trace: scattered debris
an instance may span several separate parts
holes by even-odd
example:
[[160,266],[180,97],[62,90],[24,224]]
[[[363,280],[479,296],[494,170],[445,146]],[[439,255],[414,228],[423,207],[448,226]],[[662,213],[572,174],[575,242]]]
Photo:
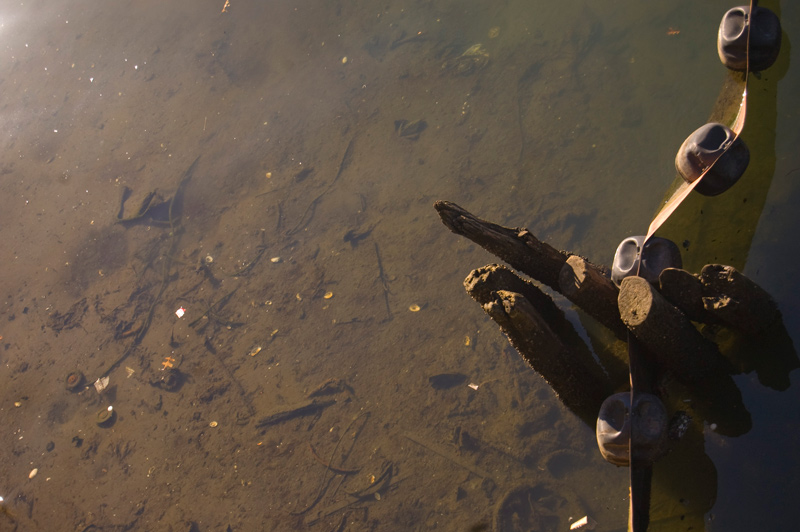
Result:
[[65,383],[67,390],[71,391],[75,391],[80,388],[84,381],[84,376],[81,371],[76,370],[69,373],[66,378]]
[[108,385],[110,380],[108,376],[98,378],[94,383],[94,386],[97,392],[101,393],[106,389]]
[[668,430],[668,437],[672,440],[678,440],[683,437],[688,430],[692,418],[684,411],[677,411],[672,418]]
[[183,375],[178,369],[171,367],[162,368],[162,372],[158,374],[156,378],[150,380],[150,384],[165,391],[172,392],[177,391],[181,386],[184,380]]
[[594,530],[597,524],[595,520],[588,516],[585,516],[580,519],[576,521],[570,526],[570,530]]
[[95,419],[97,425],[104,428],[109,427],[114,424],[115,418],[115,412],[112,405],[108,407],[97,412]]
[[418,140],[423,132],[427,129],[428,125],[426,121],[421,119],[410,121],[403,119],[394,121],[395,130],[400,137],[410,140]]
[[478,43],[471,46],[460,55],[443,63],[442,69],[452,72],[454,75],[467,76],[482,70],[489,62],[489,53],[482,44]]
[[352,389],[344,380],[337,378],[329,378],[315,388],[306,395],[307,399],[328,395],[332,395],[344,392],[347,392],[354,396],[354,392]]

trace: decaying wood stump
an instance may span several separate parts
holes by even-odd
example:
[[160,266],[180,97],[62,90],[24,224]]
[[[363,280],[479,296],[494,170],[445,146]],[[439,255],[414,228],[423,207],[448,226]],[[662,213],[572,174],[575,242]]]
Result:
[[[751,336],[782,328],[778,308],[766,292],[733,268],[719,265],[707,265],[699,276],[679,269],[665,269],[660,278],[660,292],[641,278],[627,278],[621,291],[611,282],[608,270],[574,254],[558,250],[536,238],[525,229],[504,227],[478,218],[456,204],[439,200],[434,205],[443,222],[451,231],[468,238],[521,272],[560,293],[624,341],[629,329],[656,360],[659,370],[670,373],[705,404],[708,417],[718,424],[720,431],[729,435],[740,434],[750,429],[750,418],[742,403],[741,394],[729,374],[736,371],[715,345],[701,334],[691,321],[724,326]],[[596,406],[594,401],[613,386],[591,356],[587,358],[571,339],[576,335],[571,326],[563,327],[563,315],[548,296],[510,271],[496,265],[473,271],[465,283],[468,291],[500,326],[520,353],[551,385],[566,404],[583,417]],[[788,371],[800,364],[789,341],[778,375],[769,375],[770,380],[784,386],[788,379]]]
[[664,298],[651,284],[641,277],[627,277],[622,282],[618,298],[621,318],[626,325],[648,350],[658,354],[660,364],[686,379],[690,379],[692,375],[697,375],[701,378],[712,371],[728,373],[732,370],[713,343],[705,339],[687,317]]
[[[616,310],[617,290],[611,281],[607,270],[570,253],[557,250],[548,244],[542,242],[525,229],[510,229],[478,218],[454,203],[438,200],[434,205],[445,225],[453,232],[468,238],[521,272],[563,294],[588,314],[611,330],[621,339],[625,338],[625,329]],[[572,257],[577,257],[570,263],[570,270],[562,274],[562,270]],[[566,293],[562,289],[562,278],[567,288]]]
[[445,201],[437,201],[434,205],[443,223],[453,232],[468,238],[521,272],[539,281],[555,290],[559,290],[559,277],[561,269],[571,254],[557,250],[551,246],[538,240],[524,228],[510,229],[478,218],[456,204]]
[[741,393],[731,377],[734,368],[720,353],[717,346],[704,337],[684,314],[663,297],[651,284],[641,277],[628,277],[622,281],[619,294],[619,307],[622,320],[655,360],[657,367],[667,371],[705,403],[697,406],[710,419],[718,418],[719,432],[731,436],[743,434],[751,428],[751,419],[744,406]]
[[753,335],[763,332],[781,320],[780,311],[771,296],[754,282],[732,267],[718,264],[709,264],[704,267],[698,276],[680,269],[668,269],[662,272],[659,281],[661,291],[670,302],[683,311],[691,318],[698,322],[723,324],[729,328]]
[[627,329],[620,317],[617,307],[618,290],[609,277],[582,257],[571,255],[562,268],[559,275],[559,288],[561,293],[581,309],[592,309],[589,314],[609,329],[621,340],[626,339]]
[[467,291],[500,327],[520,354],[551,386],[562,402],[587,423],[593,424],[602,401],[612,392],[611,382],[562,312],[549,297],[533,284],[522,279],[506,268],[498,265],[489,265],[472,271],[463,283]]

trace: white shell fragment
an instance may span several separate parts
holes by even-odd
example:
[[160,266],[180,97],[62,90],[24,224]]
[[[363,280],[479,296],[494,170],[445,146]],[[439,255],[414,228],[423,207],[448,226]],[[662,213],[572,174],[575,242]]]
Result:
[[594,530],[597,524],[595,520],[588,516],[584,516],[584,517],[576,521],[570,526],[570,530]]
[[107,375],[106,377],[102,377],[97,379],[94,383],[94,386],[97,392],[100,393],[108,386],[109,381],[109,377]]
[[38,473],[38,468],[33,468],[29,474],[29,479],[33,479]]

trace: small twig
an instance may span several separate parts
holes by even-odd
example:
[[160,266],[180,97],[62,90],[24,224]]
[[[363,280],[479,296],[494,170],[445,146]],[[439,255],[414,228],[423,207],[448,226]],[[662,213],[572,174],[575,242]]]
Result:
[[250,271],[258,262],[262,257],[266,250],[266,246],[261,245],[257,248],[258,250],[255,258],[238,270],[230,274],[223,272],[226,276],[235,277],[241,276]]
[[330,470],[335,473],[344,475],[348,475],[358,473],[362,468],[348,469],[338,468],[331,465],[322,458],[318,454],[312,444],[308,442],[309,448],[314,458],[323,465]]
[[383,287],[385,304],[387,312],[387,321],[392,319],[393,317],[389,303],[389,295],[391,291],[388,285],[388,282],[382,262],[378,244],[374,242],[379,272],[379,279]]
[[212,304],[196,319],[189,324],[189,327],[193,328],[195,326],[215,308],[223,306],[227,300],[239,289],[237,287]]
[[494,481],[493,477],[490,473],[468,463],[454,456],[450,453],[436,445],[426,442],[417,436],[410,433],[405,433],[403,436],[424,448],[438,455],[480,477],[489,480]]
[[314,399],[306,400],[288,407],[273,412],[261,418],[256,424],[256,428],[262,428],[300,417],[317,413],[323,409],[337,402],[334,400],[321,401]]
[[[301,511],[291,512],[292,515],[302,515],[306,513],[316,506],[323,498],[325,489],[325,485],[328,469],[326,468],[323,473],[317,495],[311,503],[311,504]],[[349,433],[350,429],[360,417],[370,414],[367,412],[361,412],[350,422],[338,440],[329,458],[328,463],[332,461],[334,456],[345,436]]]
[[334,178],[330,183],[307,207],[299,221],[294,228],[287,232],[286,235],[290,236],[303,229],[308,226],[313,218],[315,211],[317,205],[321,200],[332,188],[346,168],[349,166],[352,155],[352,151],[354,143],[354,138],[351,138],[340,162],[337,173]]

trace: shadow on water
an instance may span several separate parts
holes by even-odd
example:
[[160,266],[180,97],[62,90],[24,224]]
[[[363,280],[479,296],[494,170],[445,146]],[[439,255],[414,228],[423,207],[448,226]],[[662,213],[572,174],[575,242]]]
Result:
[[[576,2],[533,6],[519,0],[497,5],[444,1],[409,4],[244,2],[167,3],[150,0],[103,5],[66,0],[0,8],[0,214],[3,300],[0,352],[1,528],[72,530],[561,530],[588,514],[605,530],[625,529],[628,473],[601,460],[591,428],[560,404],[547,384],[527,367],[460,285],[469,271],[489,259],[482,250],[446,231],[431,206],[435,199],[453,200],[498,223],[527,227],[542,239],[605,263],[622,237],[642,232],[668,184],[674,150],[712,108],[723,70],[707,50],[726,3],[647,6]],[[796,372],[772,371],[751,354],[763,344],[733,341],[744,371],[738,378],[754,429],[735,439],[695,423],[683,449],[668,456],[654,473],[654,530],[735,529],[743,514],[758,514],[766,527],[781,527],[800,488],[791,478],[799,420],[772,414],[797,404]],[[795,145],[769,132],[786,130],[784,88],[798,84],[786,53],[785,74],[765,73],[752,100],[759,114],[747,139],[760,180],[747,201],[775,220],[786,219],[786,204],[766,193],[771,175],[785,175]],[[775,249],[763,244],[791,236],[776,222],[747,235],[749,254],[733,247],[733,263],[767,264]],[[783,309],[793,308],[796,281],[782,269],[785,286],[775,294]],[[585,325],[597,356],[615,356],[616,345]],[[753,483],[749,503],[731,490],[739,470]],[[758,215],[743,213],[729,224],[755,230]],[[797,9],[783,6],[785,31],[798,27]],[[784,349],[797,335],[796,322],[788,320]],[[75,370],[86,376],[76,390],[66,380]],[[701,231],[689,248],[701,264]],[[777,184],[786,195],[795,191],[788,177]],[[170,197],[184,193],[172,212]],[[153,212],[139,208],[155,197]]]

